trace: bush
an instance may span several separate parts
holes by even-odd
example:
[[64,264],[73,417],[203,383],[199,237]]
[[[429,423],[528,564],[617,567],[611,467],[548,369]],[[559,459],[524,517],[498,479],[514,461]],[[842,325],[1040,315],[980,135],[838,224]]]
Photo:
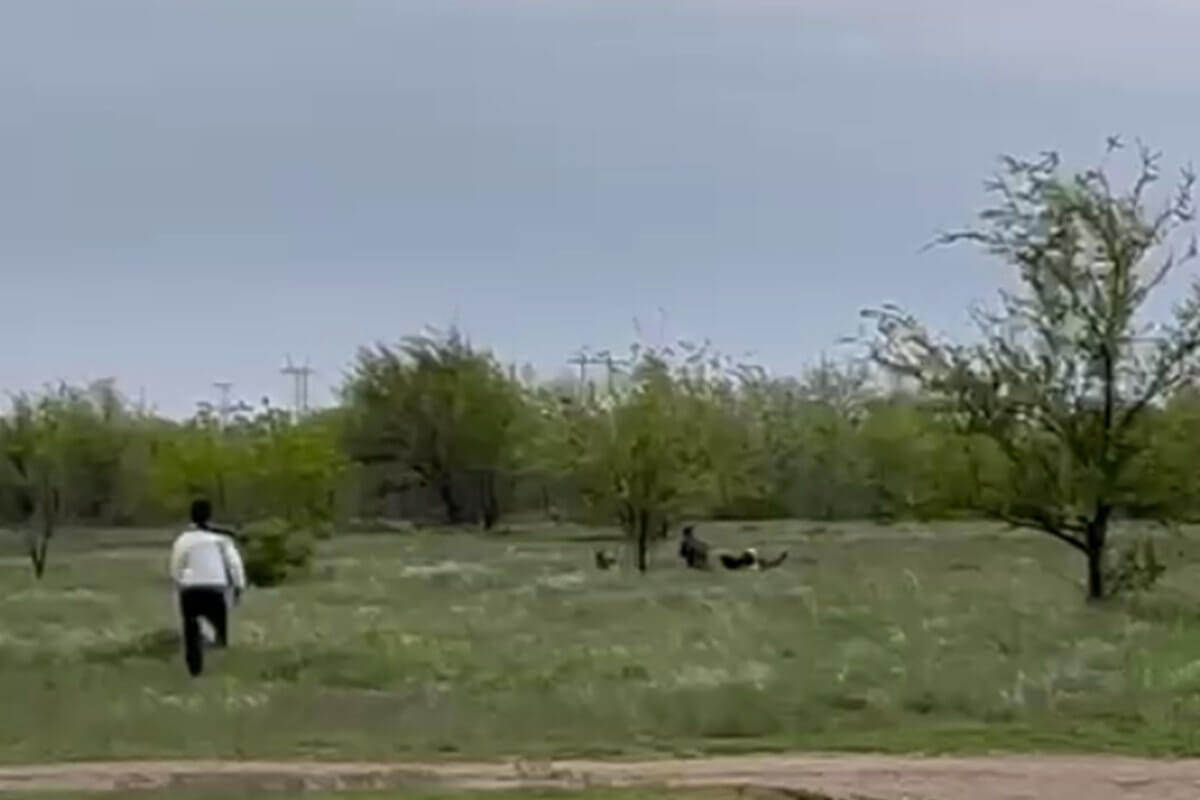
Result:
[[265,587],[274,586],[308,571],[314,552],[314,536],[302,526],[277,518],[273,518],[248,524],[239,535],[248,581],[252,586]]
[[1146,536],[1121,549],[1106,570],[1106,579],[1109,595],[1113,597],[1124,594],[1146,592],[1153,588],[1166,571],[1166,567],[1159,559],[1152,540]]

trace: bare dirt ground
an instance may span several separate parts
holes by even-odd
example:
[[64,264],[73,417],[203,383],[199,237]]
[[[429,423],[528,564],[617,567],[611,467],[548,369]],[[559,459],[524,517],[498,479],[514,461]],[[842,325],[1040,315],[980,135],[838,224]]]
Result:
[[744,787],[782,790],[793,797],[857,800],[969,800],[1194,800],[1200,796],[1200,761],[1154,761],[1102,756],[1061,757],[1013,756],[971,758],[913,758],[874,756],[775,755],[636,762],[559,761],[551,763],[391,764],[294,762],[137,762],[0,767],[0,792],[58,791],[97,792],[143,789],[236,790],[240,791],[438,788],[468,790],[649,785],[676,787]]

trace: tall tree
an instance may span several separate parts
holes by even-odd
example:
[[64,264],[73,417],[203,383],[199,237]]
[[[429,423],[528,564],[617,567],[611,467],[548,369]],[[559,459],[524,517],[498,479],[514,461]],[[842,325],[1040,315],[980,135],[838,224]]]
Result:
[[362,350],[342,394],[347,405],[352,454],[361,462],[386,462],[398,465],[436,492],[451,525],[465,521],[470,511],[485,528],[491,528],[501,516],[497,477],[512,467],[514,433],[523,397],[520,385],[507,375],[489,352],[477,350],[455,329],[446,336],[411,336],[396,347],[383,345]]
[[48,562],[50,544],[56,532],[61,512],[67,447],[71,437],[71,396],[65,386],[58,391],[35,399],[24,395],[15,398],[10,414],[0,422],[0,446],[3,452],[9,500],[6,504],[7,515],[24,529],[26,548],[36,579],[42,579]]
[[686,376],[686,366],[673,371],[666,354],[635,348],[630,362],[634,364],[630,381],[617,383],[608,391],[584,396],[560,405],[558,425],[550,425],[548,431],[562,431],[566,441],[557,450],[565,460],[559,468],[576,476],[583,498],[596,513],[616,520],[635,549],[637,568],[644,573],[648,568],[650,548],[683,514],[703,509],[707,489],[712,486],[703,432],[698,425],[703,421],[689,412],[689,393],[695,391],[696,376]]
[[[1106,165],[1068,174],[1054,152],[1032,160],[1006,157],[1000,174],[986,184],[996,203],[981,213],[979,226],[938,237],[941,243],[970,242],[1015,267],[1020,289],[1002,292],[998,310],[973,312],[980,336],[973,344],[955,344],[933,337],[917,319],[893,306],[863,312],[876,326],[869,343],[874,360],[891,370],[910,377],[945,403],[944,414],[991,441],[1007,460],[1008,484],[984,496],[983,509],[1019,526],[1037,529],[1079,551],[1085,559],[1089,599],[1105,597],[1105,564],[1113,515],[1134,503],[1131,466],[1149,445],[1138,427],[1150,410],[1197,375],[1200,347],[1200,284],[1193,284],[1168,321],[1155,324],[1146,320],[1148,300],[1180,264],[1196,255],[1195,238],[1179,251],[1179,234],[1192,224],[1194,175],[1186,169],[1171,194],[1152,209],[1150,196],[1160,177],[1159,155],[1140,147],[1136,175],[1125,188],[1116,188]],[[1110,140],[1107,159],[1122,149],[1118,141]]]

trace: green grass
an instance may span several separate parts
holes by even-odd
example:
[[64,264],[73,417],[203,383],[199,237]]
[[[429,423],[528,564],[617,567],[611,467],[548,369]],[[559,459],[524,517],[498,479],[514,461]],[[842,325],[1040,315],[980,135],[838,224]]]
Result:
[[311,580],[249,595],[235,618],[231,651],[214,654],[203,680],[188,679],[174,639],[172,598],[163,575],[169,532],[64,535],[39,586],[11,540],[0,564],[0,761],[174,757],[375,759],[647,755],[794,749],[911,752],[1022,750],[1118,751],[1156,755],[1200,753],[1200,573],[1191,539],[1169,542],[1183,560],[1151,596],[1102,609],[1083,603],[1076,554],[1049,539],[982,526],[825,526],[797,523],[702,525],[701,534],[725,545],[791,549],[785,568],[757,574],[687,572],[664,546],[652,574],[595,571],[587,530],[543,528],[487,538],[472,533],[356,536],[326,543]]

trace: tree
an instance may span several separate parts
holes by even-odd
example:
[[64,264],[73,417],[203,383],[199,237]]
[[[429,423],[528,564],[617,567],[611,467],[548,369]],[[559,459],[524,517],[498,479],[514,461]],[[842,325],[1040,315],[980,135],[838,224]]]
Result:
[[1200,440],[1200,387],[1186,386],[1173,393],[1161,409],[1148,409],[1146,418],[1141,425],[1148,444],[1131,468],[1136,484],[1136,506],[1130,510],[1138,516],[1161,520],[1182,520],[1189,523],[1195,522],[1200,508],[1200,473],[1196,471],[1195,454],[1196,442]]
[[805,515],[828,519],[858,516],[864,506],[861,431],[865,410],[867,373],[862,365],[846,364],[840,365],[822,358],[821,362],[806,373],[797,385],[802,449],[801,467],[802,485],[797,489]]
[[[523,400],[521,389],[488,352],[475,350],[461,334],[453,330],[446,336],[411,336],[396,347],[383,346],[362,350],[342,394],[348,409],[350,450],[360,463],[394,463],[438,494],[450,525],[465,521],[470,506],[482,527],[493,528],[501,513],[496,476],[513,469],[514,433]],[[463,494],[474,496],[468,506]]]
[[8,516],[24,528],[27,553],[37,579],[42,579],[47,565],[50,544],[55,535],[60,514],[64,468],[63,453],[71,432],[69,428],[70,394],[64,386],[59,392],[48,394],[36,400],[24,395],[14,398],[10,416],[0,421],[0,442],[3,452],[9,499],[6,504]]
[[719,517],[733,518],[769,516],[772,512],[766,459],[762,457],[763,427],[748,399],[747,386],[758,385],[766,379],[762,370],[751,364],[735,362],[725,356],[711,352],[709,346],[683,341],[676,345],[684,360],[672,370],[673,387],[679,407],[679,420],[692,439],[694,450],[689,454],[697,461],[687,465],[689,473],[703,483],[698,492],[693,489],[692,494],[708,499],[707,513]]
[[42,401],[50,403],[59,421],[59,465],[61,472],[62,514],[71,521],[90,520],[111,524],[126,521],[129,511],[122,508],[123,493],[129,482],[124,469],[135,438],[133,429],[136,422],[112,380],[101,380],[81,388],[62,386]]
[[341,447],[340,420],[325,411],[294,421],[289,413],[265,403],[255,414],[239,414],[224,425],[209,410],[202,410],[185,424],[158,432],[151,471],[156,495],[160,500],[162,512],[173,518],[181,517],[190,499],[200,494],[213,500],[220,515],[243,521],[277,518],[294,526],[328,525],[333,521],[339,484],[348,464]]
[[215,414],[202,409],[196,416],[182,424],[163,431],[154,448],[152,471],[153,493],[164,515],[171,518],[182,518],[191,499],[197,496],[207,497],[213,502],[218,516],[243,520],[254,514],[249,504],[254,500],[254,489],[250,486],[252,438],[230,429],[223,429]]
[[336,497],[339,481],[347,467],[347,460],[340,447],[340,420],[327,413],[319,413],[294,421],[289,413],[276,409],[264,409],[242,433],[250,437],[248,470],[254,493],[254,505],[260,517],[276,516],[295,526],[330,525],[336,513]]
[[776,517],[795,516],[802,512],[804,491],[803,477],[811,451],[807,441],[806,399],[803,387],[793,378],[782,379],[769,377],[761,370],[751,370],[742,381],[739,392],[744,422],[751,431],[754,455],[750,472],[759,476],[763,508],[767,515]]
[[[617,521],[627,538],[634,544],[639,571],[646,572],[652,542],[663,537],[681,514],[699,509],[709,477],[705,469],[704,439],[695,416],[688,414],[685,368],[671,369],[666,354],[634,348],[631,381],[615,384],[608,392],[561,402],[558,421],[547,430],[561,431],[566,440],[553,450],[566,458],[559,468],[576,476],[583,497],[592,510]],[[689,362],[693,364],[703,355],[693,354]]]
[[[876,363],[913,379],[944,404],[941,412],[971,433],[985,437],[1003,454],[1008,468],[1005,484],[981,495],[981,508],[1017,526],[1037,529],[1079,551],[1086,561],[1088,598],[1106,597],[1105,566],[1113,515],[1136,504],[1133,464],[1149,445],[1140,425],[1154,408],[1197,375],[1200,346],[1200,284],[1195,284],[1167,323],[1151,324],[1145,320],[1148,300],[1179,264],[1197,255],[1194,238],[1183,252],[1177,250],[1178,235],[1193,222],[1193,173],[1185,169],[1175,190],[1153,210],[1148,196],[1160,179],[1159,155],[1140,146],[1136,176],[1125,189],[1116,190],[1105,165],[1066,175],[1056,153],[1029,160],[1005,157],[1000,174],[986,185],[996,204],[981,213],[978,227],[939,236],[940,243],[972,242],[1016,268],[1020,289],[1002,293],[998,310],[972,313],[981,338],[972,344],[954,344],[932,336],[917,319],[892,305],[863,312],[876,326],[867,344]],[[1109,156],[1122,150],[1118,141],[1109,140]]]

